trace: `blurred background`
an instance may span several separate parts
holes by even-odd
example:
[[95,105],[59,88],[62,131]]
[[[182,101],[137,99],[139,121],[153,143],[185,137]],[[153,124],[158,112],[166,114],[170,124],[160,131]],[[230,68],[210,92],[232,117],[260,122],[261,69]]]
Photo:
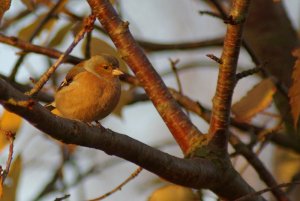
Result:
[[[226,27],[222,20],[206,15],[200,15],[199,11],[212,10],[205,1],[199,0],[125,0],[119,0],[114,3],[123,19],[130,22],[130,30],[137,40],[159,43],[176,43],[208,40],[224,37]],[[68,187],[64,192],[50,191],[37,200],[49,201],[67,194],[71,194],[69,200],[80,201],[94,198],[111,190],[125,180],[138,166],[113,156],[109,156],[103,152],[76,146],[72,151],[71,158],[61,170],[64,177],[63,181],[56,181],[54,187]],[[178,84],[174,73],[171,67],[170,60],[178,60],[177,66],[183,93],[193,99],[198,101],[207,108],[211,108],[211,101],[215,91],[218,68],[217,64],[205,55],[210,54],[221,56],[222,48],[217,46],[190,50],[181,50],[146,52],[156,70],[161,74],[167,86],[178,89]],[[62,162],[62,154],[61,145],[36,129],[27,122],[23,120],[21,126],[17,133],[15,144],[14,158],[21,154],[22,162],[16,197],[16,201],[27,201],[34,200],[51,180]],[[101,121],[104,126],[179,157],[183,156],[164,123],[149,100],[127,105],[131,99],[133,91],[128,85],[124,84],[123,89],[122,103],[116,112]],[[61,15],[47,28],[43,29],[39,35],[33,39],[33,44],[45,45],[55,43],[53,47],[64,52],[74,38],[73,34],[81,23],[68,20],[68,16]],[[144,170],[137,177],[118,192],[106,198],[107,201],[128,200],[136,201],[147,200],[154,191],[168,183]],[[30,78],[37,79],[55,60],[33,53],[29,53],[16,74],[16,81],[26,84],[30,83]],[[19,21],[0,31],[8,36],[15,36],[26,39],[32,30],[28,27],[33,24],[50,10],[47,5],[39,5]],[[0,43],[0,74],[9,76],[22,50]],[[250,184],[257,190],[265,188],[251,167],[246,167],[247,162],[239,156],[235,163],[237,170],[246,169],[243,175]],[[234,91],[233,104],[242,98],[254,85],[260,81],[259,77],[254,75],[241,80]],[[299,18],[300,0],[282,0],[285,6],[295,29],[299,31]],[[86,1],[69,0],[64,7],[81,17],[86,16],[90,14],[90,9]],[[72,64],[64,64],[59,67],[55,79],[50,80],[43,89],[52,94]],[[113,51],[114,46],[106,35],[95,29],[92,33],[95,46],[101,46],[103,51]],[[19,13],[30,8],[22,1],[12,1],[10,9],[5,14],[2,20],[2,25]],[[277,171],[272,160],[274,152],[272,145],[268,144],[263,150],[260,156],[271,171]],[[238,71],[255,67],[246,51],[242,49],[238,67]],[[208,129],[208,125],[200,118],[191,113],[190,118],[204,134]],[[274,125],[274,121],[269,115],[261,115],[253,120],[258,123]],[[70,54],[84,59],[84,39]],[[5,164],[8,152],[7,145],[1,152],[0,164]],[[205,200],[216,200],[215,195],[205,191],[206,196]],[[62,40],[53,41],[60,29],[64,36]],[[277,113],[272,104],[266,112]],[[78,175],[83,176],[78,183]],[[142,93],[141,89],[137,90]]]

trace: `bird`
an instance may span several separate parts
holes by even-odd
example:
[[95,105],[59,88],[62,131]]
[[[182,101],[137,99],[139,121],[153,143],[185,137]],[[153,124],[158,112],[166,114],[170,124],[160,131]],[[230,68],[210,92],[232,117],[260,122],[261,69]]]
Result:
[[90,123],[94,121],[98,121],[104,118],[110,114],[119,102],[121,91],[121,83],[118,77],[123,73],[119,68],[119,61],[113,56],[105,54],[93,56],[89,59],[82,62],[74,66],[67,74],[64,80],[58,88],[54,96],[54,104],[51,106],[56,108],[58,112],[53,112],[61,116],[70,119]]

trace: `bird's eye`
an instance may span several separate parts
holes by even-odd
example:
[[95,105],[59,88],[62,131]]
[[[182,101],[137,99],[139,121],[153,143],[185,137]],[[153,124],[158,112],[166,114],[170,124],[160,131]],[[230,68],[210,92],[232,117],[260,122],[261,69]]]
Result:
[[106,65],[102,67],[105,69],[106,70],[110,69],[109,68],[109,66]]

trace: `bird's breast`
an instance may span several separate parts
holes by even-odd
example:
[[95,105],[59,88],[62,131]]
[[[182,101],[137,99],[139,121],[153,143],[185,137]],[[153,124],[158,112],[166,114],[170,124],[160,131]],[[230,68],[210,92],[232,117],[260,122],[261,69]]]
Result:
[[102,119],[108,115],[112,111],[119,101],[121,89],[120,82],[118,79],[113,79],[109,81],[104,79],[102,80],[95,76],[90,73],[86,72],[75,78],[71,84],[67,87],[62,88],[55,96],[55,101],[57,109],[61,112],[63,116],[67,118],[80,120],[85,122],[89,122]]

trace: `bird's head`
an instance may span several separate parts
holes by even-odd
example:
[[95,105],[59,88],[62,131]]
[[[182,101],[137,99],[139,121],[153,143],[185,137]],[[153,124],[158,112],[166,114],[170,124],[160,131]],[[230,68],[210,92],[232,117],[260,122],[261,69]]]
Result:
[[114,57],[110,55],[104,54],[100,54],[102,55],[96,55],[91,57],[89,60],[85,61],[84,67],[87,71],[91,72],[97,76],[97,75],[103,77],[117,77],[123,73],[119,68],[119,64],[118,60]]

